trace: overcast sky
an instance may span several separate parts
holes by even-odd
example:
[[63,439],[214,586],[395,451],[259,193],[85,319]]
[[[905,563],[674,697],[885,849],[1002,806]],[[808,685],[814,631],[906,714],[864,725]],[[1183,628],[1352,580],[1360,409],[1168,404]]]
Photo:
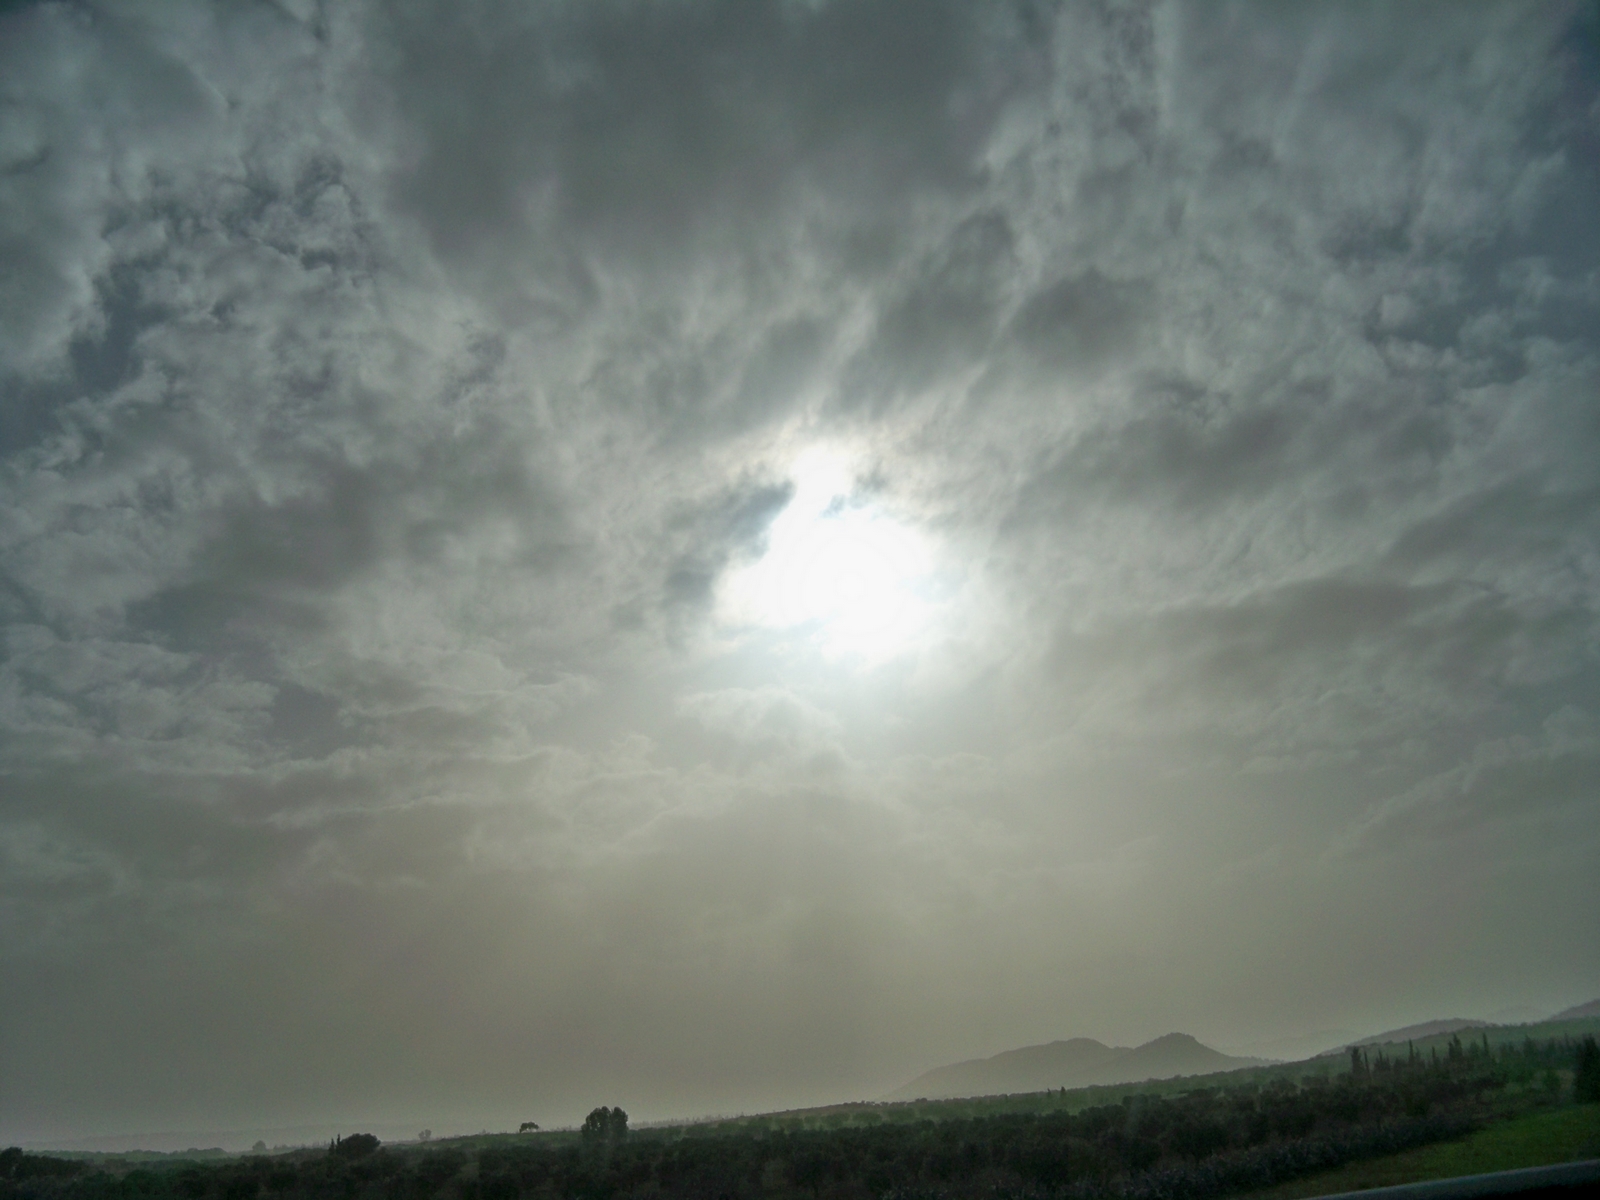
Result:
[[392,1120],[442,1130],[570,1121],[602,1102],[644,1118],[876,1097],[938,1063],[1077,1034],[1128,1045],[1179,1029],[1220,1047],[1528,1005],[1548,1011],[1600,995],[1600,26],[1593,4],[1195,5],[1001,3],[172,3],[11,5],[0,37],[0,1143],[126,1131]]

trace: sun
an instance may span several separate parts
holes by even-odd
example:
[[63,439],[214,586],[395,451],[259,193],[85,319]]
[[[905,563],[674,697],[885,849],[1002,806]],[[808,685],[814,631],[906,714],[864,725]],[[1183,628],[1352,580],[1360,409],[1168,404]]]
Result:
[[758,561],[730,574],[723,588],[722,611],[729,624],[787,631],[813,639],[827,651],[871,658],[887,657],[905,650],[926,626],[926,584],[930,570],[930,551],[922,535],[858,496],[846,460],[833,452],[813,451],[799,457],[790,471],[796,489],[790,502],[768,528],[765,551]]

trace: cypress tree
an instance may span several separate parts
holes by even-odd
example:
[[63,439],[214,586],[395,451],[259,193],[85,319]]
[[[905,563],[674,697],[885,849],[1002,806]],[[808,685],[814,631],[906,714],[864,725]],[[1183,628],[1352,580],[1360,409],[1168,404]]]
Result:
[[1593,1036],[1586,1036],[1580,1045],[1577,1056],[1574,1083],[1574,1098],[1581,1102],[1591,1102],[1600,1101],[1600,1047]]

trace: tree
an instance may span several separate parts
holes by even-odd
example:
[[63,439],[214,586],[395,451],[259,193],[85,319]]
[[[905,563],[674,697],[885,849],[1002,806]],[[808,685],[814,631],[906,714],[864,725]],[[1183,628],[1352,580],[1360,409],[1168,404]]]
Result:
[[1574,1096],[1580,1102],[1600,1101],[1600,1047],[1593,1036],[1585,1036],[1578,1050],[1574,1082]]
[[540,1128],[537,1123],[530,1121],[525,1121],[520,1124],[518,1132],[521,1133],[536,1131]]
[[330,1153],[339,1157],[353,1159],[363,1158],[375,1152],[381,1143],[375,1135],[368,1133],[358,1133],[343,1137],[336,1137],[330,1145]]
[[580,1130],[581,1137],[587,1144],[613,1144],[624,1139],[627,1134],[628,1115],[620,1107],[612,1108],[602,1106],[590,1111]]

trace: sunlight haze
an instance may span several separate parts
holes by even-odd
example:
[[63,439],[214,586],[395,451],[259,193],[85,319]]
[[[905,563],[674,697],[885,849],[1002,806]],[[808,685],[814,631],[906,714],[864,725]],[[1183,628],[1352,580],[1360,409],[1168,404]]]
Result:
[[567,1125],[608,1104],[640,1121],[880,1098],[943,1066],[1079,1037],[1130,1050],[1177,1032],[1225,1054],[1291,1057],[1413,1022],[1559,1010],[1600,996],[1600,19],[1594,3],[1282,4],[715,0],[672,2],[26,0],[0,9],[0,1147],[211,1131],[305,1139]]
[[929,597],[931,558],[924,536],[877,509],[870,499],[857,499],[855,483],[841,460],[822,451],[802,455],[793,468],[793,498],[768,526],[755,562],[728,574],[723,598],[728,621],[795,631],[813,637],[825,651],[870,661],[914,650],[922,639],[935,636]]

